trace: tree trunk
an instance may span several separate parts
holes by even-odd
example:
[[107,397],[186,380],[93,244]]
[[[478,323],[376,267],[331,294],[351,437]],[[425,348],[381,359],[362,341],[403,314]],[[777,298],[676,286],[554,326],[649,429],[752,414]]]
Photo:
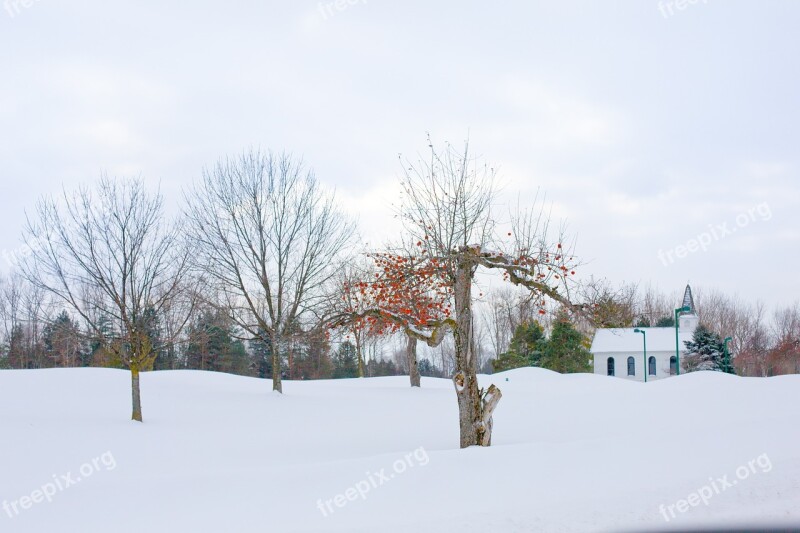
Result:
[[279,343],[276,338],[276,342],[273,342],[272,350],[273,366],[272,372],[273,384],[273,391],[276,391],[282,394],[281,366],[280,348]]
[[355,345],[358,362],[358,377],[361,378],[365,377],[364,366],[364,362],[360,332],[356,332],[354,336]]
[[421,381],[418,367],[417,354],[417,339],[407,335],[407,342],[406,355],[409,368],[409,372],[411,387],[421,387]]
[[287,346],[288,362],[287,360],[288,368],[288,376],[290,380],[294,379],[294,359],[293,346],[291,342]]
[[140,393],[140,387],[139,368],[135,365],[131,365],[132,391],[132,420],[140,422],[143,422]]
[[469,258],[473,251],[465,247],[459,254],[454,292],[456,326],[454,331],[455,357],[456,373],[453,378],[459,407],[460,447],[464,448],[475,445],[490,446],[493,426],[492,414],[501,397],[500,390],[493,385],[486,391],[479,389],[477,377],[477,355],[474,344],[471,288],[475,262]]

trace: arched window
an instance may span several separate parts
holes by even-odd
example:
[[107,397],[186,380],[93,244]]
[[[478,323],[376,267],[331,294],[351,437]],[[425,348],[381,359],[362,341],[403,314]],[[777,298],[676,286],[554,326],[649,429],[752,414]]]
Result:
[[607,361],[607,375],[610,376],[615,376],[615,361],[613,357],[609,357]]
[[628,357],[627,362],[627,375],[630,376],[635,376],[635,362],[634,357]]
[[671,356],[673,357],[670,357],[670,375],[675,375],[677,372],[677,360],[675,356]]
[[648,360],[649,374],[649,375],[654,376],[656,375],[656,358],[652,356],[650,356]]

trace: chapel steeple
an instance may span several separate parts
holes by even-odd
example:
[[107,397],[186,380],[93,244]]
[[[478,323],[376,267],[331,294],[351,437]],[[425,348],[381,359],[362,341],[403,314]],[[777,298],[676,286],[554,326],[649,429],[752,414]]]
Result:
[[[687,283],[683,299],[682,307],[687,307],[690,309],[689,313],[697,315],[696,309],[694,303],[692,291],[690,284]],[[680,314],[689,314],[683,312]]]
[[687,283],[681,307],[687,307],[691,310],[682,312],[679,315],[679,329],[693,334],[699,323],[699,317],[694,303],[692,291],[690,284]]

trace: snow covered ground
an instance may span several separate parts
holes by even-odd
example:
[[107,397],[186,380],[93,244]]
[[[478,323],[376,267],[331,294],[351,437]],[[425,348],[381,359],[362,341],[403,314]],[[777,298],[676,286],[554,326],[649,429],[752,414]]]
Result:
[[642,531],[711,523],[773,522],[800,524],[800,376],[752,379],[703,372],[646,384],[592,375],[561,375],[537,369],[522,369],[481,378],[499,385],[505,394],[495,413],[494,447],[458,450],[457,408],[450,381],[423,378],[423,389],[411,390],[405,377],[311,382],[285,382],[285,396],[270,393],[268,381],[193,371],[147,373],[141,378],[145,424],[130,423],[129,373],[100,369],[0,371],[0,532],[80,531],[85,532],[266,532],[315,531],[412,532]]

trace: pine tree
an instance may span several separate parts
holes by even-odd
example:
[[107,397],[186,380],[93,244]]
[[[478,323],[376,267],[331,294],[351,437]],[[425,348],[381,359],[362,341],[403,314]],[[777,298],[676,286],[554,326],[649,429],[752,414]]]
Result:
[[358,372],[357,357],[355,347],[352,342],[346,341],[340,345],[334,359],[334,371],[333,376],[335,379],[342,378],[354,378],[358,377]]
[[[168,370],[176,368],[177,356],[176,351],[172,342],[167,342],[164,338],[161,316],[158,313],[152,306],[147,306],[142,314],[140,321],[141,326],[154,348],[154,356],[152,366],[152,370]],[[146,368],[143,370],[151,370]]]
[[546,342],[543,330],[540,324],[536,322],[522,323],[517,327],[510,343],[508,351],[502,354],[492,362],[494,372],[499,372],[510,369],[531,366],[540,366],[543,346]]
[[250,375],[250,360],[243,342],[239,340],[231,340],[228,332],[228,337],[229,341],[220,359],[219,371],[232,374],[241,375]]
[[273,373],[273,355],[272,344],[265,332],[261,334],[258,339],[250,340],[249,346],[253,359],[253,373],[258,377],[264,379],[271,378]]
[[419,372],[421,376],[441,378],[444,377],[442,373],[432,362],[424,358],[419,360],[418,366]]
[[591,354],[585,345],[585,340],[582,334],[576,329],[565,314],[558,314],[550,338],[543,348],[541,359],[541,367],[562,373],[591,372],[590,362]]
[[96,332],[92,335],[90,343],[90,356],[91,366],[117,368],[121,369],[125,368],[124,364],[121,359],[113,350],[113,339],[118,336],[115,330],[113,322],[110,316],[106,313],[101,313],[96,320]]
[[215,310],[207,310],[200,313],[188,329],[189,339],[185,354],[186,368],[221,372],[242,375],[252,375],[250,358],[243,342],[235,339],[235,328],[233,323],[226,314]]
[[375,377],[392,376],[403,375],[404,373],[393,361],[385,359],[370,359],[366,365],[366,375],[370,377]]
[[733,366],[729,359],[725,357],[724,348],[724,343],[719,334],[711,331],[707,326],[699,324],[694,333],[692,341],[685,341],[687,355],[685,359],[685,367],[688,372],[695,371],[714,371],[730,373],[735,373]]

